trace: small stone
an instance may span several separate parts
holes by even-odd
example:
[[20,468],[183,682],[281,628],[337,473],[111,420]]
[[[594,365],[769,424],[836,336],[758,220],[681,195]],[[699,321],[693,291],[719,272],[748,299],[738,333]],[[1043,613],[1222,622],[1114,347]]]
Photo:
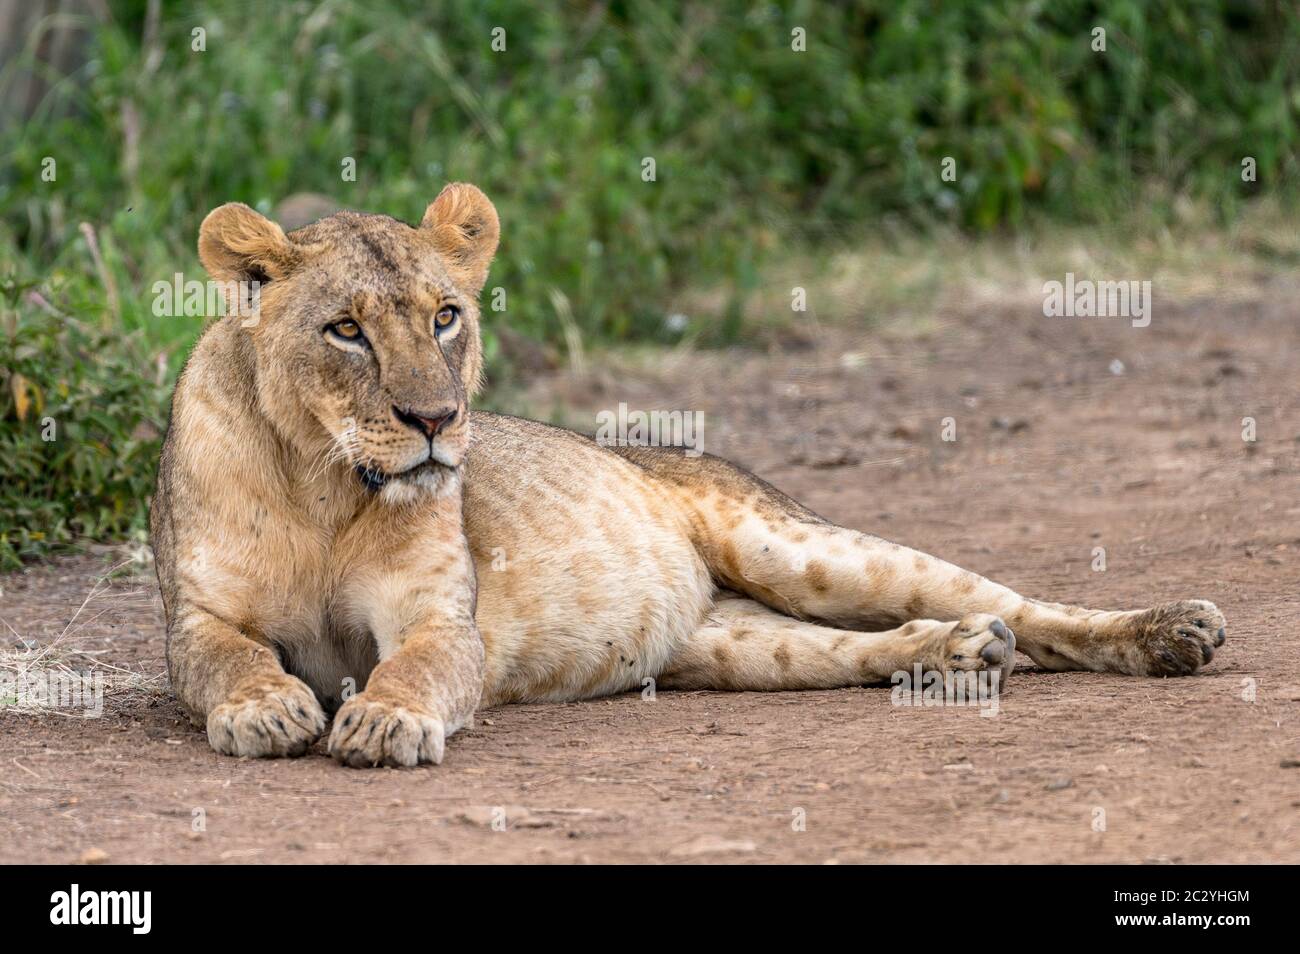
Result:
[[463,823],[484,827],[490,827],[497,816],[492,806],[472,806],[456,814],[456,819]]
[[1050,781],[1044,788],[1048,791],[1057,791],[1067,789],[1073,787],[1074,781],[1071,777],[1063,776]]
[[868,360],[868,356],[865,352],[855,351],[843,352],[840,357],[840,364],[843,368],[850,369],[860,368],[866,365]]
[[1013,433],[1025,430],[1029,427],[1029,422],[1023,418],[1010,418],[1003,416],[999,416],[992,419],[991,425],[994,429],[1007,431]]
[[455,815],[456,820],[464,823],[497,830],[504,826],[504,829],[543,828],[556,827],[556,820],[540,817],[528,808],[517,805],[505,806],[471,806]]
[[100,848],[94,847],[84,850],[79,859],[79,863],[89,865],[97,865],[106,863],[109,859],[108,853]]

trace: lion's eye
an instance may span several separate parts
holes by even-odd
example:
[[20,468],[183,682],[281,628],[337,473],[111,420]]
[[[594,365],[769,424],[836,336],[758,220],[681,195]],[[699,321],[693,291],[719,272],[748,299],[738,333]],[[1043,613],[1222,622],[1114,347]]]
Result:
[[434,320],[435,333],[439,333],[448,329],[454,325],[458,319],[460,314],[459,309],[454,306],[447,305],[440,309],[436,314]]
[[329,327],[329,331],[336,336],[345,340],[353,341],[361,339],[363,336],[362,330],[358,323],[350,319],[346,319],[335,323]]

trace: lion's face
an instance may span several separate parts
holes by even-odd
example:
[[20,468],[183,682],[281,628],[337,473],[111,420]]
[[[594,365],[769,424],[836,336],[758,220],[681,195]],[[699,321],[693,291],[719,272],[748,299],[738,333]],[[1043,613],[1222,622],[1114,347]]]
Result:
[[430,205],[418,229],[384,216],[342,212],[289,234],[244,205],[223,205],[204,219],[199,250],[206,269],[221,281],[262,281],[259,313],[244,322],[256,355],[259,404],[278,431],[322,467],[345,464],[367,488],[397,500],[423,489],[439,491],[461,464],[468,440],[467,400],[478,386],[481,364],[478,299],[500,232],[494,208],[479,189],[452,184]]

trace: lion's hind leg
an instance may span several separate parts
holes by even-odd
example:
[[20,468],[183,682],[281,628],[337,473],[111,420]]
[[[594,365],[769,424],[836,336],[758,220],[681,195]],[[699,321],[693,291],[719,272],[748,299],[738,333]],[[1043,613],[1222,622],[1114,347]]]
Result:
[[720,586],[745,595],[790,616],[858,630],[873,630],[918,619],[957,620],[974,613],[995,614],[1016,632],[1020,649],[1039,665],[1052,670],[1077,669],[1157,676],[1190,674],[1210,661],[1227,636],[1223,614],[1208,600],[1184,600],[1136,610],[1095,610],[1025,598],[1012,589],[930,555],[828,522],[750,474],[718,458],[689,456],[664,449],[638,448],[619,452],[655,475],[669,492],[676,494],[696,546]]
[[791,618],[751,599],[723,592],[701,627],[678,647],[658,681],[665,689],[781,690],[838,688],[890,681],[895,672],[912,673],[918,664],[925,671],[995,671],[1006,677],[1014,662],[1014,636],[1001,620],[989,614],[973,614],[956,621],[914,620],[896,629],[872,633],[836,629]]

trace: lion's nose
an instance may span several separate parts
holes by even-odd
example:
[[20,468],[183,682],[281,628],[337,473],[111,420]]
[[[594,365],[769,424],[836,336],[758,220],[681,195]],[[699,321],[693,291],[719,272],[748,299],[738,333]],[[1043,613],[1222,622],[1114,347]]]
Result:
[[453,407],[447,407],[436,410],[418,410],[410,409],[406,410],[393,406],[393,413],[399,421],[422,432],[426,437],[432,439],[454,420],[458,411]]

